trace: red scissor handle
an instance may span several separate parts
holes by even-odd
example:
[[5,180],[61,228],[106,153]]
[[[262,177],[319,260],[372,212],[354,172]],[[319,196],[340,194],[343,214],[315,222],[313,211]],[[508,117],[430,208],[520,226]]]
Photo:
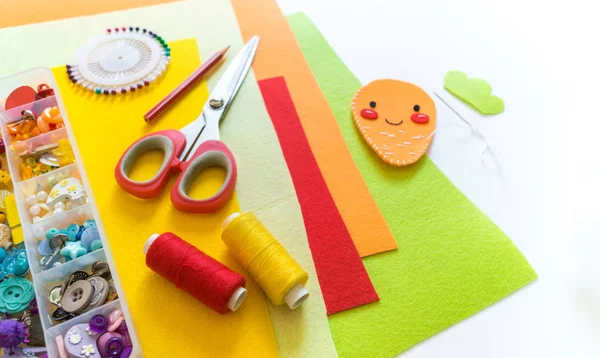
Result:
[[[192,157],[181,164],[181,169],[182,173],[178,178],[173,187],[171,193],[171,199],[176,208],[182,211],[196,213],[203,213],[214,212],[218,210],[226,204],[233,194],[237,176],[237,168],[235,159],[232,153],[229,149],[223,142],[216,140],[208,140],[200,145]],[[199,200],[194,199],[187,195],[188,190],[195,177],[208,167],[220,167],[226,170],[226,177],[224,182],[218,192],[211,197]]]
[[[161,190],[167,183],[170,175],[175,172],[179,171],[180,163],[178,157],[185,148],[186,140],[184,135],[180,132],[176,130],[164,130],[147,135],[134,142],[124,153],[120,159],[115,170],[115,175],[117,183],[127,192],[137,197],[145,199],[151,198],[157,196]],[[161,150],[164,154],[164,159],[162,164],[156,175],[151,179],[142,182],[133,180],[128,176],[131,169],[137,160],[145,153],[154,150]]]

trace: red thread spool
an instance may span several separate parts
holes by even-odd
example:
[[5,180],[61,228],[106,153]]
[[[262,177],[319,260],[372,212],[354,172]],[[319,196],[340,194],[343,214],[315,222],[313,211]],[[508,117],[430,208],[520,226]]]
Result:
[[237,310],[245,298],[246,294],[245,283],[245,278],[204,253],[174,234],[169,232],[160,235],[154,234],[148,239],[144,247],[144,252],[146,256],[146,265],[160,275],[202,302],[215,311],[222,314]]

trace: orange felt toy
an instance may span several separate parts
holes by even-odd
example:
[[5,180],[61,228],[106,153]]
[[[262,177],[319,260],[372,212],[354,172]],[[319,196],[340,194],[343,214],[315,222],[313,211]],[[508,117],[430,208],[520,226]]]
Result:
[[423,156],[430,144],[435,131],[436,117],[436,111],[435,104],[431,97],[420,88],[412,84],[398,80],[384,79],[374,81],[364,86],[355,93],[352,103],[352,111],[356,125],[364,138],[374,151],[387,163],[398,166],[410,165]]

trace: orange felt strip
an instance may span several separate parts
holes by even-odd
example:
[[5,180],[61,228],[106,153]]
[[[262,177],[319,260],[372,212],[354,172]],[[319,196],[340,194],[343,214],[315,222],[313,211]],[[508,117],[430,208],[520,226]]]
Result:
[[[0,15],[3,19],[0,22],[0,28],[10,27],[63,19],[74,17],[85,16],[127,9],[180,1],[182,0],[51,0],[29,0],[25,1],[21,0],[4,0],[0,2]],[[133,26],[137,24],[133,23],[131,24],[115,24],[115,26]],[[142,21],[138,19],[134,21]]]
[[[275,0],[263,0],[259,6],[246,0],[231,0],[242,34],[246,41],[254,35],[260,36],[260,47],[253,64],[254,73],[258,80],[281,76],[285,77],[289,90],[315,158],[333,198],[361,257],[397,249],[397,244],[358,170],[351,156],[334,116],[308,66],[289,26]],[[350,112],[350,102],[347,108]]]

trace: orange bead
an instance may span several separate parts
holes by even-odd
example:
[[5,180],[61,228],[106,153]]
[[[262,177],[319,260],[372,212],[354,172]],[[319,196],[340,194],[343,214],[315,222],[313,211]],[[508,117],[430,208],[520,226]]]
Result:
[[51,128],[49,123],[43,120],[42,116],[39,116],[37,119],[36,124],[37,122],[37,126],[42,133],[44,133],[49,132]]

